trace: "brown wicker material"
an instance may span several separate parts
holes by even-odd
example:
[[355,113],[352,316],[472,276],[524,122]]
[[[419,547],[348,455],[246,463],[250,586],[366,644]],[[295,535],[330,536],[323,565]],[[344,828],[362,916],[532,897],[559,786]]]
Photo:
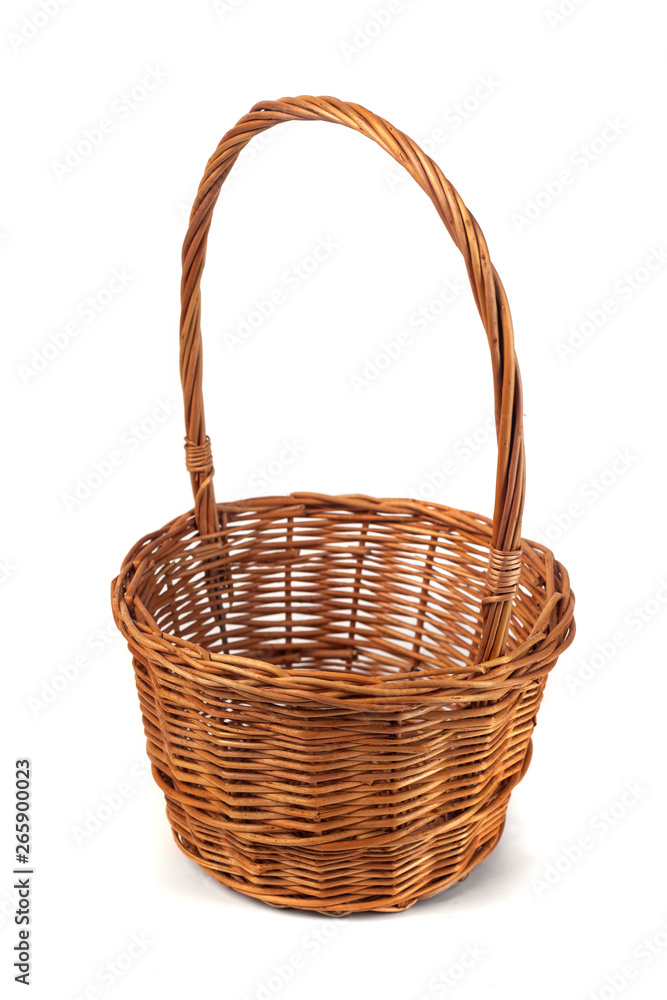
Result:
[[[194,205],[183,250],[180,368],[185,402],[186,459],[195,498],[195,508],[135,544],[111,588],[115,620],[131,648],[153,775],[166,796],[168,817],[179,847],[222,883],[271,904],[330,913],[402,910],[460,880],[494,848],[502,832],[508,800],[531,760],[531,735],[548,673],[574,636],[573,599],[566,571],[543,546],[520,539],[525,477],[521,388],[506,297],[479,227],[437,165],[404,134],[358,105],[326,97],[301,97],[257,104],[222,140],[207,165]],[[265,129],[291,119],[345,124],[373,139],[404,166],[429,196],[464,259],[492,356],[498,448],[494,520],[433,503],[355,495],[331,496],[304,492],[215,504],[210,443],[203,423],[200,285],[211,217],[221,187],[246,143]]]

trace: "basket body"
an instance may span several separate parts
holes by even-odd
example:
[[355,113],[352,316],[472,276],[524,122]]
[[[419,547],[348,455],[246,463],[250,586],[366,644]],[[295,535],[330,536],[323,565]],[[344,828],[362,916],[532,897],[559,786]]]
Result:
[[271,904],[338,914],[367,910],[398,911],[459,881],[494,848],[502,832],[509,795],[529,764],[532,731],[549,669],[572,637],[572,601],[567,574],[546,549],[524,541],[520,583],[512,614],[506,655],[489,664],[474,663],[483,627],[480,612],[491,532],[488,519],[436,505],[402,500],[296,494],[218,505],[221,531],[201,538],[191,511],[134,547],[114,585],[112,610],[131,650],[154,778],[166,796],[168,817],[178,846],[222,883]]

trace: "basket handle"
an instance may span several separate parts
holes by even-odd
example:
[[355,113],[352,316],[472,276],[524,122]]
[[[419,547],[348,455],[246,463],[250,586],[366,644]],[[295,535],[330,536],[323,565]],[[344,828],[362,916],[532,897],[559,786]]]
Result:
[[374,140],[408,171],[431,199],[446,228],[464,258],[474,298],[487,335],[492,362],[498,455],[492,537],[483,610],[483,634],[477,662],[502,654],[521,565],[521,524],[525,487],[525,464],[522,419],[522,390],[514,346],[512,322],[504,288],[490,260],[487,245],[478,224],[439,167],[409,137],[363,107],[330,97],[305,96],[258,103],[224,136],[208,162],[193,205],[182,254],[180,342],[180,372],[184,398],[186,435],[186,466],[191,476],[197,527],[201,535],[219,530],[213,485],[214,471],[209,438],[206,434],[202,391],[201,282],[212,215],[221,187],[249,140],[276,124],[294,120],[331,122],[352,128]]

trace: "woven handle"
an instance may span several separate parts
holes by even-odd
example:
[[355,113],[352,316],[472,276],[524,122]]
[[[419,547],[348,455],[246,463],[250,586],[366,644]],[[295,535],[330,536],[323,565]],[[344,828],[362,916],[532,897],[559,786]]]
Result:
[[186,465],[191,475],[197,527],[201,535],[215,532],[219,527],[213,488],[213,468],[210,441],[206,434],[202,390],[201,296],[200,287],[212,214],[221,187],[244,147],[253,137],[277,124],[291,120],[324,121],[347,126],[373,139],[402,165],[430,197],[455,244],[463,255],[475,301],[486,331],[492,358],[498,455],[492,539],[483,614],[484,630],[478,661],[489,659],[502,652],[520,571],[520,542],[525,483],[521,382],[515,354],[511,316],[502,283],[489,258],[486,242],[479,226],[437,164],[407,136],[361,106],[326,97],[303,96],[256,104],[223,138],[207,164],[193,206],[183,248],[183,271],[181,288],[180,369],[184,397],[186,432]]

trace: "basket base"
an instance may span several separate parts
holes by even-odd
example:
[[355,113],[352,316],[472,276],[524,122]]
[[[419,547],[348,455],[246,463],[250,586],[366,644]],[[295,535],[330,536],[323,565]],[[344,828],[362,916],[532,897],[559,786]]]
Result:
[[180,850],[197,863],[203,870],[220,884],[265,903],[275,908],[304,910],[332,917],[343,917],[362,912],[390,913],[403,911],[410,908],[420,901],[442,893],[465,881],[474,867],[483,861],[496,847],[502,835],[505,823],[503,822],[495,836],[472,861],[463,872],[441,880],[427,889],[421,891],[417,896],[398,900],[391,897],[370,899],[366,901],[355,901],[354,906],[347,908],[341,908],[337,905],[326,905],[321,901],[316,901],[305,897],[289,900],[284,897],[267,896],[265,892],[256,890],[249,884],[240,882],[208,867],[195,857],[194,852],[182,843],[177,833],[173,831],[174,838]]
[[[174,839],[180,850],[220,884],[275,907],[304,910],[331,916],[346,916],[358,912],[398,912],[412,907],[419,901],[441,893],[466,879],[471,871],[495,850],[505,828],[506,809],[511,789],[507,788],[502,800],[497,803],[486,827],[488,836],[452,865],[451,857],[443,858],[442,873],[434,876],[439,842],[436,836],[433,840],[434,856],[426,864],[423,859],[428,856],[422,839],[416,852],[414,843],[401,844],[376,852],[375,868],[367,850],[348,851],[331,859],[313,858],[318,853],[305,849],[300,851],[275,848],[270,859],[264,849],[264,864],[250,865],[251,848],[258,846],[245,844],[232,853],[228,848],[229,865],[223,870],[221,864],[206,859],[175,825],[172,810],[167,809]],[[389,891],[385,895],[373,894],[363,899],[363,882],[376,889],[385,883]],[[287,880],[292,884],[303,883],[304,891],[287,896],[283,891]],[[331,876],[328,884],[321,875],[325,866]],[[451,836],[459,838],[462,832],[458,827]],[[272,891],[271,868],[276,883]],[[311,892],[306,891],[307,881],[311,881]],[[215,853],[220,854],[219,844]],[[479,839],[473,835],[473,843]]]

